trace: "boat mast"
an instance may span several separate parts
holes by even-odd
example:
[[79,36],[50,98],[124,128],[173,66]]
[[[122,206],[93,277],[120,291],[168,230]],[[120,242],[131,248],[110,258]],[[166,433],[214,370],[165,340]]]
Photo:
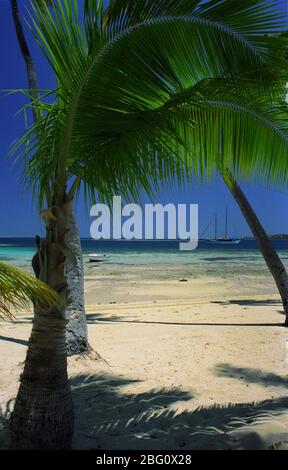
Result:
[[217,238],[217,211],[215,214],[215,241]]
[[228,237],[228,208],[226,207],[225,223],[225,239],[229,238]]

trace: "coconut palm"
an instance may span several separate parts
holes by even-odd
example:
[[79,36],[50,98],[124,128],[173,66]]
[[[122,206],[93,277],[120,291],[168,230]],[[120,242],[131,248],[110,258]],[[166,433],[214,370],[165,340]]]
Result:
[[[66,329],[66,339],[67,355],[82,354],[88,351],[87,325],[85,312],[84,297],[84,281],[83,264],[80,237],[74,215],[72,211],[67,221],[68,228],[67,237],[66,279],[69,299],[65,314],[67,320]],[[38,98],[38,86],[35,66],[25,35],[20,16],[17,0],[11,0],[11,6],[13,21],[18,42],[26,66],[28,83],[31,103]],[[51,0],[40,0],[37,4],[42,5],[52,6]],[[35,122],[40,117],[36,109],[32,107],[33,118]]]
[[[84,297],[84,285],[83,266],[81,252],[80,238],[73,212],[68,220],[67,245],[69,249],[67,252],[66,267],[66,277],[69,293],[69,304],[66,311],[66,317],[68,321],[66,328],[66,335],[67,351],[68,355],[82,353],[88,350],[87,333],[87,326],[85,314]],[[264,259],[274,279],[282,300],[284,311],[288,314],[288,275],[282,262],[279,257],[263,227],[244,194],[239,185],[229,170],[223,170],[222,175],[223,181],[227,186],[239,207],[257,242]],[[26,64],[28,77],[29,87],[32,92],[32,99],[37,97],[36,89],[37,85],[35,69],[31,55],[25,38],[18,11],[17,0],[11,0],[13,16],[19,44]],[[111,6],[102,15],[107,18],[110,16],[109,10]],[[43,3],[51,7],[51,2],[47,0]],[[116,4],[116,14],[119,14],[119,6]],[[281,33],[281,37],[285,38],[285,33]],[[33,109],[34,117],[36,119],[35,109]],[[286,314],[286,325],[288,321],[288,316]],[[40,5],[44,2],[41,0]]]
[[58,295],[44,283],[36,279],[18,268],[8,265],[5,263],[0,262],[0,313],[10,318],[14,316],[11,312],[11,306],[15,309],[22,307],[26,307],[29,305],[29,301],[36,302],[45,308],[49,308],[53,304],[59,301]]
[[[66,310],[66,317],[68,321],[66,327],[66,336],[67,354],[70,355],[82,353],[88,351],[87,331],[87,324],[85,315],[84,294],[84,282],[83,267],[80,238],[73,211],[68,219],[66,273],[66,280],[69,293],[69,303]],[[284,311],[288,313],[288,276],[284,266],[263,227],[244,194],[239,185],[229,170],[223,170],[222,175],[223,181],[227,186],[239,207],[257,242],[266,263],[274,279],[282,300]],[[11,0],[12,11],[15,28],[20,47],[27,69],[28,82],[32,100],[37,99],[37,90],[38,88],[34,63],[25,37],[19,13],[17,0]],[[36,110],[33,108],[34,121],[37,119]],[[46,0],[44,4],[51,6],[52,1]],[[288,320],[288,314],[286,317],[286,325]],[[40,6],[44,2],[40,1]]]
[[[230,169],[226,167],[220,154],[217,163],[219,173],[242,213],[253,234],[268,268],[273,277],[282,301],[285,318],[284,325],[288,326],[288,274],[270,239],[256,214],[236,179],[234,173]],[[231,89],[230,84],[225,81],[223,86],[220,81],[218,84],[214,82],[213,87],[213,101],[217,101],[219,105],[226,102],[228,95],[232,96],[235,95],[235,102],[229,104],[232,108],[239,105],[236,97],[241,95],[241,102],[243,106],[245,100],[248,100],[244,106],[247,109],[242,108],[245,114],[249,109],[256,116],[264,121],[268,118],[268,122],[272,116],[275,121],[277,132],[282,134],[285,140],[284,134],[287,132],[287,106],[285,102],[285,88],[275,95],[274,100],[271,100],[271,96],[259,95],[251,84],[248,90],[241,88],[241,83],[233,84]],[[286,172],[287,158],[282,163],[278,162],[279,167],[273,165],[267,152],[266,157],[266,162],[254,162],[253,168],[253,172],[248,171],[248,177],[255,176],[261,179],[265,178],[283,186],[286,186]],[[205,121],[200,121],[198,128],[198,132],[203,131],[203,138],[207,131]],[[240,166],[244,165],[247,157],[246,151],[239,149],[242,156]],[[255,141],[249,143],[253,146],[258,146],[257,134],[255,134]],[[239,132],[232,127],[229,132]],[[218,151],[221,155],[221,144]],[[252,109],[249,105],[253,103]],[[241,112],[241,107],[237,109]]]
[[[288,326],[288,275],[285,268],[262,224],[256,214],[239,184],[230,170],[222,166],[220,161],[219,170],[223,180],[237,204],[253,234],[269,270],[273,277],[282,301],[284,311],[286,315],[285,322],[285,326]],[[285,32],[279,35],[283,41],[286,41],[286,48],[288,34]],[[286,60],[288,56],[288,51],[286,54]]]
[[[33,102],[32,106],[41,116],[19,140],[14,149],[19,158],[25,154],[26,173],[39,200],[46,229],[46,235],[33,260],[36,276],[56,290],[66,303],[65,263],[67,252],[67,221],[71,213],[73,201],[82,186],[87,198],[108,200],[116,193],[129,197],[138,197],[142,189],[151,194],[153,187],[157,189],[161,180],[176,177],[180,180],[214,172],[220,151],[225,165],[245,174],[261,165],[263,175],[275,172],[280,161],[283,168],[288,148],[288,137],[285,127],[272,112],[262,115],[262,95],[283,87],[281,49],[276,38],[261,36],[277,27],[278,17],[272,7],[267,9],[260,1],[243,0],[240,7],[238,0],[211,1],[206,5],[199,1],[136,0],[111,1],[108,9],[104,9],[104,1],[86,0],[83,25],[79,13],[77,3],[63,0],[50,12],[46,7],[34,5],[31,20],[36,37],[57,78],[57,88]],[[26,360],[11,422],[11,435],[14,446],[28,448],[66,448],[70,446],[73,433],[73,408],[68,384],[65,345],[65,321],[63,308],[46,309],[36,304],[34,321]],[[260,96],[256,105],[249,102],[250,95],[239,96],[236,81],[244,90],[250,87]],[[222,100],[213,99],[212,91],[222,87],[223,83],[229,92]],[[279,59],[275,67],[274,54],[277,46]],[[267,164],[267,154],[271,159],[272,165]]]

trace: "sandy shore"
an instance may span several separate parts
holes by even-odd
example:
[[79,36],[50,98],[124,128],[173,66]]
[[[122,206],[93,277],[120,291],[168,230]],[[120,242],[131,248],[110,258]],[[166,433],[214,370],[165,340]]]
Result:
[[[99,361],[96,356],[69,359],[69,371],[76,411],[76,429],[73,448],[98,448],[115,449],[128,448],[147,449],[268,448],[272,446],[283,448],[288,446],[288,397],[287,393],[288,331],[282,327],[283,319],[281,308],[273,287],[237,279],[229,280],[209,278],[136,282],[132,279],[113,281],[91,277],[85,282],[90,344],[104,359]],[[4,422],[12,407],[24,361],[31,325],[31,312],[22,312],[14,322],[0,321],[0,400],[2,412],[2,431],[0,438],[2,448],[8,445]]]

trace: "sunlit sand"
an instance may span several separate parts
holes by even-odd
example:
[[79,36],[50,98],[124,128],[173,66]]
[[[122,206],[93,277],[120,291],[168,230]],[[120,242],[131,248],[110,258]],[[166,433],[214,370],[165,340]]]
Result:
[[[248,279],[220,280],[209,278],[178,280],[134,282],[120,279],[114,284],[98,276],[97,280],[91,277],[85,282],[90,344],[93,350],[88,358],[75,357],[69,359],[69,371],[76,409],[76,429],[73,448],[197,449],[218,448],[287,448],[288,417],[287,376],[288,354],[288,332],[282,325],[284,319],[279,301],[273,287],[268,282],[264,295],[259,282],[250,287],[254,294],[249,293]],[[12,408],[25,355],[31,324],[31,312],[22,312],[14,322],[1,321],[0,362],[0,399],[3,417],[2,427]],[[2,446],[8,446],[6,429],[2,433]]]

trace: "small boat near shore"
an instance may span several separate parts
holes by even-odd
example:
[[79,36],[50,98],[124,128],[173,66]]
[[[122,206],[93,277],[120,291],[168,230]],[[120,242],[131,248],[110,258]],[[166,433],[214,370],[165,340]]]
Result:
[[110,256],[106,254],[96,253],[92,253],[88,255],[89,257],[89,261],[92,262],[99,262],[108,261],[110,258]]

